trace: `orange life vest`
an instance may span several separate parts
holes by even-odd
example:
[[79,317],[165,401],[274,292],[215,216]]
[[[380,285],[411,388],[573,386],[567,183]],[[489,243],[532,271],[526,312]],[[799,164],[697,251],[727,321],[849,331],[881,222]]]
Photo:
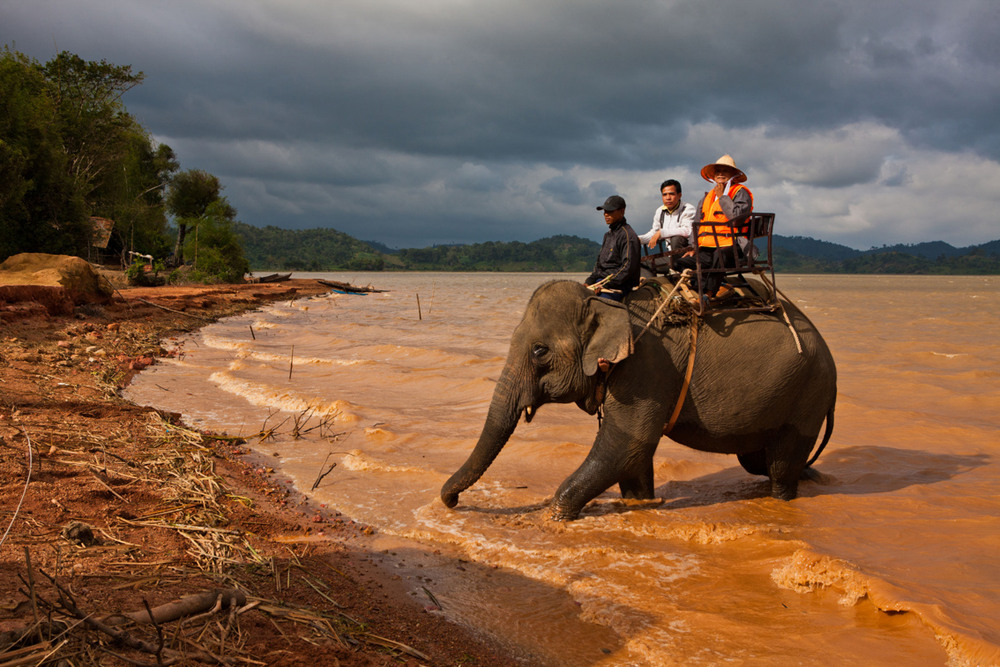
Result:
[[[702,247],[725,247],[732,246],[734,237],[749,234],[749,216],[738,227],[732,227],[719,202],[718,198],[713,190],[706,193],[702,203],[702,217],[698,230],[698,245]],[[752,211],[753,196],[751,191],[741,184],[736,184],[730,187],[729,193],[731,197],[740,190],[745,190],[750,197]]]

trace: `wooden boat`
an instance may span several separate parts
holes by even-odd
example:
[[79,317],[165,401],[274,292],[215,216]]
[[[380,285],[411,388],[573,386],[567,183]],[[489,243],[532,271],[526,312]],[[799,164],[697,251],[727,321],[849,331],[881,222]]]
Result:
[[257,283],[267,283],[282,282],[290,279],[291,273],[282,274],[274,273],[266,275],[252,278],[250,282]]
[[338,281],[333,281],[322,279],[317,279],[317,282],[331,288],[335,292],[345,294],[352,294],[379,293],[389,291],[373,288],[370,284],[369,286],[361,287]]

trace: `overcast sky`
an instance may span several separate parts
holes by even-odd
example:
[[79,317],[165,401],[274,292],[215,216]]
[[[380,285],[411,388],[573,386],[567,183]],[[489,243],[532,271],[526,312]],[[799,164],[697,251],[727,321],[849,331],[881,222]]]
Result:
[[146,82],[125,96],[126,107],[154,136],[174,149],[183,169],[204,169],[219,177],[242,222],[291,228],[330,227],[393,247],[420,247],[437,243],[530,240],[563,233],[599,239],[605,228],[596,206],[614,192],[626,197],[630,223],[640,234],[648,230],[662,179],[678,178],[687,200],[696,200],[706,188],[699,169],[727,152],[748,175],[756,209],[777,212],[776,233],[818,238],[863,249],[876,245],[943,240],[960,247],[1000,239],[1000,4],[997,0],[751,0],[168,0],[0,0],[0,42],[44,62],[63,50],[143,71]]

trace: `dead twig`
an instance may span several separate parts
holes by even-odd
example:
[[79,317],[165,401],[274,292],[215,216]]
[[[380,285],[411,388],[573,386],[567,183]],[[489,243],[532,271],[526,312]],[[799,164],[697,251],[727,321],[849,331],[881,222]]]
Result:
[[136,297],[135,300],[160,309],[207,322],[213,322],[214,320],[210,318],[206,318],[201,316],[174,309],[140,298]]
[[335,461],[324,471],[328,460],[333,453],[329,453],[321,466],[319,475],[314,482],[310,490],[313,491],[317,488],[325,477],[337,466],[337,462]]
[[30,483],[33,464],[33,460],[32,445],[30,437],[26,430],[20,428],[26,439],[28,454],[28,469],[25,484],[18,504],[14,511],[10,522],[2,538],[0,538],[0,547],[5,542],[16,520],[18,514],[23,504],[28,487]]

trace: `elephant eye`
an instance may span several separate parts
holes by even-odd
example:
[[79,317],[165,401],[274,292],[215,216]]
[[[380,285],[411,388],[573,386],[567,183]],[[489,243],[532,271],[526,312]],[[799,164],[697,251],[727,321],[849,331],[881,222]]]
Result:
[[534,362],[538,363],[543,362],[549,353],[549,348],[543,344],[539,343],[535,343],[532,348],[532,357]]

